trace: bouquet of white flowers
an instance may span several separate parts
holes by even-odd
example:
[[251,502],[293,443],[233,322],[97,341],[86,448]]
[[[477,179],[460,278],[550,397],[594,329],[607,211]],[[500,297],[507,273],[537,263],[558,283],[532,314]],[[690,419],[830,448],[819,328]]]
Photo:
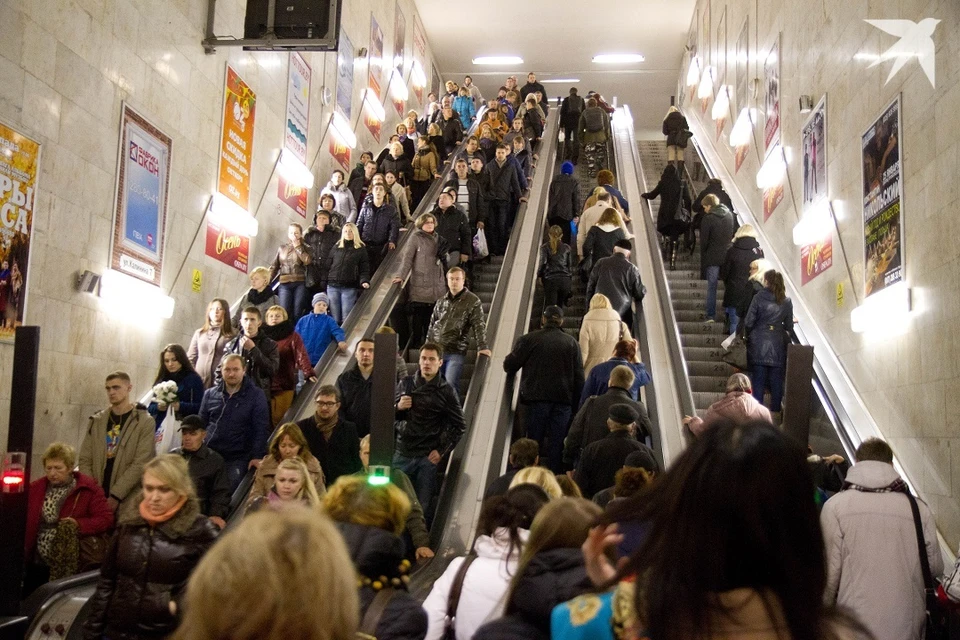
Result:
[[178,402],[178,386],[176,382],[172,381],[164,381],[154,386],[153,392],[156,402],[168,405]]

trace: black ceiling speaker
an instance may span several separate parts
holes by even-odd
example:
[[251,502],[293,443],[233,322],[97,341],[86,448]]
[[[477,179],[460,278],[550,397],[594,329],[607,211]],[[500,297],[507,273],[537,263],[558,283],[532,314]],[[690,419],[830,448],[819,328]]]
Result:
[[340,0],[247,0],[244,30],[244,40],[262,40],[263,44],[243,46],[248,50],[302,50],[331,51],[337,49],[338,44],[340,13]]

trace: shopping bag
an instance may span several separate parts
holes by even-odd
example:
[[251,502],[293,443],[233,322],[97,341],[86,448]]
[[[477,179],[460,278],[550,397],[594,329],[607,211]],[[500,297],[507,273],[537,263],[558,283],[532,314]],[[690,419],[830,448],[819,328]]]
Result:
[[722,340],[721,345],[724,350],[729,350],[732,344],[736,338],[736,331],[723,341]]
[[490,255],[485,234],[484,229],[478,229],[477,232],[473,238],[473,249],[474,259],[479,260],[483,259]]
[[169,452],[173,449],[181,446],[181,434],[179,430],[180,422],[175,418],[175,413],[172,409],[168,409],[165,417],[155,435],[156,454],[161,455]]

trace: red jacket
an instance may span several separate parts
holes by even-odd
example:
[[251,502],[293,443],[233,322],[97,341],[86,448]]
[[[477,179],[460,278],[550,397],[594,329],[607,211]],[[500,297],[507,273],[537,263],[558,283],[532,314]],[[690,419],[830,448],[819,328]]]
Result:
[[278,371],[272,378],[271,391],[276,392],[295,390],[298,380],[297,371],[298,367],[304,374],[305,378],[314,376],[314,370],[305,346],[300,335],[294,331],[286,337],[276,341],[279,354],[280,364]]
[[[63,502],[60,513],[60,519],[69,517],[75,519],[81,536],[95,535],[109,531],[114,525],[114,513],[110,508],[103,490],[92,477],[73,471],[76,486]],[[25,544],[26,558],[30,558],[34,549],[41,522],[41,511],[48,483],[45,476],[29,484]]]

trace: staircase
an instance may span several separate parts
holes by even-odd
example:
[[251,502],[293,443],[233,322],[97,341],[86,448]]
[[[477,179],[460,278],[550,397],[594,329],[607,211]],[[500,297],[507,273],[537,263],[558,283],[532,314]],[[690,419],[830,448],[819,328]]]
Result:
[[[692,256],[686,251],[679,251],[675,270],[667,270],[667,279],[670,297],[676,319],[693,400],[698,413],[702,413],[709,405],[723,397],[726,380],[736,369],[720,360],[723,350],[720,343],[727,337],[725,330],[725,316],[722,305],[723,291],[723,282],[718,283],[716,323],[705,323],[706,281],[700,279],[699,245]],[[665,147],[662,141],[640,141],[638,147],[648,189],[654,189],[666,163]],[[659,199],[649,201],[655,220],[659,207]]]

